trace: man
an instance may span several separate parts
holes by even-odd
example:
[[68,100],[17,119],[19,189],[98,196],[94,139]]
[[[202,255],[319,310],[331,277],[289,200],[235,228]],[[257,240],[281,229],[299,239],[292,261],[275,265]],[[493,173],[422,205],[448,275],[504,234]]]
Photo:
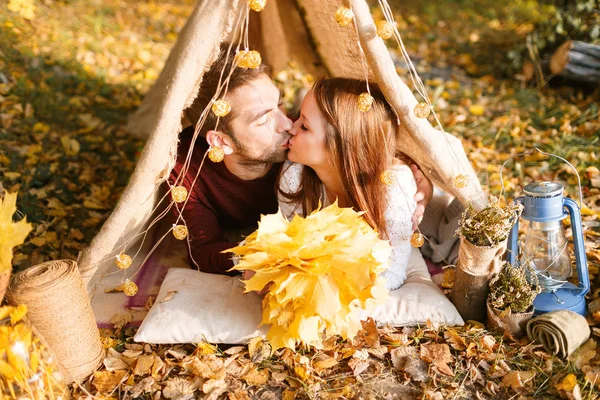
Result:
[[[169,181],[170,185],[182,185],[190,192],[189,199],[182,215],[189,231],[191,263],[204,272],[233,275],[237,272],[227,272],[233,265],[230,254],[220,252],[235,246],[242,238],[241,234],[230,241],[226,236],[227,231],[243,231],[247,234],[256,228],[260,216],[277,212],[276,180],[280,165],[286,158],[292,123],[281,106],[281,95],[269,76],[269,69],[265,64],[256,69],[230,68],[236,55],[223,46],[219,58],[204,75],[198,95],[191,106],[185,110],[186,117],[192,126],[181,131],[177,163],[171,174]],[[202,115],[221,82],[221,71],[232,71],[225,99],[231,104],[231,112],[217,122],[217,118],[212,112]],[[419,202],[414,218],[414,224],[421,217],[432,192],[432,185],[417,168],[415,174],[419,191],[414,199]],[[206,119],[195,143],[187,171],[183,174],[196,123],[201,117]],[[216,163],[203,158],[210,146],[221,149],[224,154],[223,162]]]

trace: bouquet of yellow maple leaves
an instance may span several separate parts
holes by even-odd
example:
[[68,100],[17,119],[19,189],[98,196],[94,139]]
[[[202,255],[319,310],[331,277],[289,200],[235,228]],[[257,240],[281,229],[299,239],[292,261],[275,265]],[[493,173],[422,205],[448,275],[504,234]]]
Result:
[[240,255],[240,261],[233,269],[241,271],[255,271],[254,275],[245,282],[246,291],[266,291],[263,301],[263,316],[262,323],[271,325],[266,337],[274,348],[288,347],[294,349],[297,344],[309,345],[319,348],[324,338],[334,335],[353,338],[361,327],[354,311],[361,309],[370,310],[387,298],[384,279],[378,276],[387,269],[391,248],[389,242],[380,239],[378,233],[356,212],[349,208],[340,208],[335,204],[314,212],[306,218],[295,216],[290,222],[280,213],[262,216],[258,229],[246,238],[245,243],[227,251]]
[[5,192],[4,200],[0,199],[0,303],[2,303],[12,269],[13,248],[23,243],[25,239],[30,232],[32,228],[31,224],[27,223],[25,218],[17,223],[13,222],[13,216],[17,209],[16,204],[17,194]]

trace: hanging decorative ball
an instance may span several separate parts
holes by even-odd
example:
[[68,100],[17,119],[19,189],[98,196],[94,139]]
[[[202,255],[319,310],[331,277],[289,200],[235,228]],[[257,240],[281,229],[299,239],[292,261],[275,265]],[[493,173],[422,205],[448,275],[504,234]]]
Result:
[[173,228],[173,235],[176,239],[180,240],[184,240],[187,236],[188,234],[188,230],[186,226],[184,225],[174,225]]
[[171,196],[173,200],[177,203],[181,203],[185,201],[187,199],[188,193],[187,189],[185,187],[181,186],[176,186],[172,188],[171,192]]
[[381,173],[380,178],[381,182],[386,185],[392,185],[394,176],[393,173],[393,171],[389,170],[385,170],[385,171]]
[[259,12],[263,10],[266,5],[267,1],[268,0],[249,0],[248,3],[249,7],[254,11]]
[[428,117],[431,111],[431,109],[430,105],[424,102],[420,102],[415,106],[414,111],[415,115],[419,118],[423,119]]
[[219,147],[217,147],[211,146],[208,152],[208,156],[211,161],[215,163],[219,163],[219,162],[223,161],[224,157],[225,154],[223,149]]
[[131,297],[136,295],[138,291],[138,286],[132,281],[128,279],[123,283],[123,291],[126,295]]
[[365,92],[364,92],[359,95],[358,102],[358,107],[360,111],[364,112],[368,112],[370,109],[373,103],[374,99],[369,93]]
[[394,28],[395,28],[394,24],[387,21],[388,20],[383,20],[378,22],[376,26],[377,30],[377,35],[383,39],[386,40],[392,37],[394,33]]
[[219,117],[223,117],[227,115],[231,110],[231,106],[229,102],[223,99],[215,100],[211,108],[213,113],[217,116]]
[[412,246],[418,248],[422,247],[424,243],[424,237],[421,233],[417,232],[415,232],[411,235],[410,240],[411,247]]
[[458,174],[460,175],[455,176],[453,180],[454,186],[460,189],[465,188],[469,183],[469,178],[468,176],[463,174]]
[[262,61],[261,55],[258,51],[252,50],[240,50],[236,55],[235,61],[237,66],[241,68],[250,68],[252,69],[257,68],[261,65]]
[[343,27],[348,25],[352,22],[354,14],[353,13],[351,9],[343,6],[339,8],[338,9],[335,14],[335,19],[338,24]]
[[119,269],[124,270],[128,269],[131,266],[132,262],[132,258],[128,255],[124,253],[122,253],[116,256],[116,264]]

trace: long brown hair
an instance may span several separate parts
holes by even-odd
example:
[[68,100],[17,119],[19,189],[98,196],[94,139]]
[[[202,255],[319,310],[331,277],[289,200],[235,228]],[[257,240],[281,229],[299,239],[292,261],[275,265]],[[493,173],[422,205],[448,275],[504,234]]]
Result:
[[[326,131],[326,146],[344,187],[352,207],[358,211],[367,211],[364,217],[369,224],[383,236],[387,238],[387,229],[384,216],[387,200],[387,190],[380,178],[381,174],[393,164],[395,153],[395,141],[397,128],[396,115],[379,88],[375,83],[369,83],[370,91],[374,101],[370,110],[363,113],[358,108],[358,99],[360,94],[366,91],[366,81],[343,78],[332,78],[317,81],[312,89],[317,105],[327,122]],[[304,167],[298,192],[290,194],[280,192],[288,200],[301,202],[305,216],[317,208],[320,200],[322,184],[313,169]]]

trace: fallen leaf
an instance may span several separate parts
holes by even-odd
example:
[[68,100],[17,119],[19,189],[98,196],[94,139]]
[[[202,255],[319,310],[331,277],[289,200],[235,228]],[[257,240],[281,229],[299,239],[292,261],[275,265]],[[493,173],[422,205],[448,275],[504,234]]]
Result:
[[451,347],[457,350],[465,350],[466,348],[466,344],[465,340],[454,330],[452,329],[447,329],[444,334],[444,336],[447,341],[450,345]]
[[193,383],[184,378],[175,377],[167,381],[165,386],[162,392],[163,396],[169,399],[173,399],[184,400],[194,398],[193,394],[196,388]]
[[251,386],[261,386],[265,384],[268,380],[270,375],[269,376],[269,371],[265,369],[259,370],[255,367],[250,369],[247,373],[242,376],[242,379],[247,382]]
[[98,371],[94,372],[92,381],[92,385],[97,389],[99,393],[109,393],[113,391],[120,383],[126,375],[127,371],[123,370],[117,370],[115,371]]
[[591,360],[596,356],[597,352],[597,344],[594,339],[590,338],[574,352],[569,358],[569,359],[576,368],[580,370],[583,366],[588,365],[590,360]]
[[259,337],[252,338],[248,344],[248,349],[251,360],[253,363],[258,364],[271,357],[272,351],[272,347],[268,341],[259,336]]
[[428,372],[428,366],[419,356],[416,348],[409,346],[404,346],[393,349],[390,353],[393,367],[399,371],[403,371],[413,380],[417,382],[424,382],[429,379]]
[[317,372],[328,369],[338,364],[338,362],[336,359],[325,354],[320,354],[313,358],[312,363],[313,366]]
[[440,372],[453,377],[454,373],[447,363],[452,363],[454,359],[447,344],[439,344],[430,342],[421,345],[420,352],[420,357],[425,361],[430,363]]
[[577,383],[577,377],[573,374],[568,374],[562,381],[554,385],[557,390],[568,391],[566,392],[571,392]]
[[164,298],[159,301],[159,303],[162,303],[167,302],[173,299],[174,295],[178,293],[178,291],[176,290],[172,291],[168,291]]
[[106,370],[110,372],[118,370],[127,370],[129,369],[129,365],[124,361],[120,358],[112,357],[108,358],[103,359],[103,365],[105,366]]
[[155,355],[142,355],[137,358],[135,366],[133,372],[134,375],[145,375],[150,373],[151,369],[155,362]]

